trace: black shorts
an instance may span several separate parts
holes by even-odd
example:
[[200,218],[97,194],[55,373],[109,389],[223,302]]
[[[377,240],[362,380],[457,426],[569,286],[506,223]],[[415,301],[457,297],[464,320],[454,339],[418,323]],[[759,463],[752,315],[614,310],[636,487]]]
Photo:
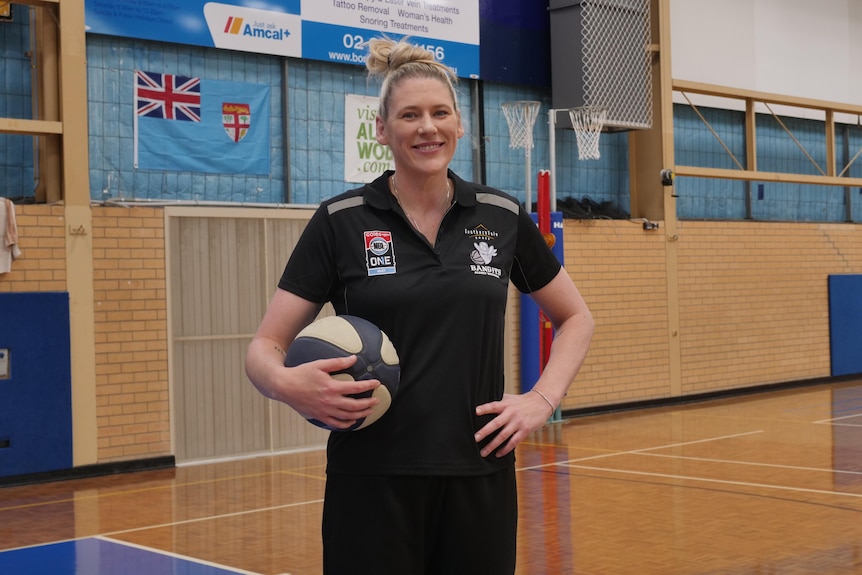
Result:
[[517,494],[514,468],[488,475],[461,477],[331,475],[327,478],[322,527],[325,575],[450,575],[460,573],[475,575],[504,575],[514,573],[517,531]]

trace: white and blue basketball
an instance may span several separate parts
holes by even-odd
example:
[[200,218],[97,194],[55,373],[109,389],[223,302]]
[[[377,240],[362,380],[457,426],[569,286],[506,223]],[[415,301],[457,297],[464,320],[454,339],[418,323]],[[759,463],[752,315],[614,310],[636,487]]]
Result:
[[[365,428],[377,421],[388,410],[397,391],[400,380],[399,358],[393,345],[386,334],[370,321],[351,315],[340,315],[321,318],[312,323],[300,332],[287,350],[283,365],[290,367],[317,360],[357,355],[357,362],[346,370],[332,373],[332,378],[346,380],[360,380],[377,379],[383,384],[373,391],[352,395],[357,398],[376,397],[380,400],[370,416],[359,420],[345,431],[352,431]],[[315,419],[308,419],[315,425],[328,429],[334,429]]]

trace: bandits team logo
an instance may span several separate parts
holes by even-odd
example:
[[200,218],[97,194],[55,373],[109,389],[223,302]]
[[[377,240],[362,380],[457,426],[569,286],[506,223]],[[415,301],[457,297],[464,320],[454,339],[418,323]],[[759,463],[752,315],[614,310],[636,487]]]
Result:
[[387,231],[364,231],[364,242],[366,257],[367,272],[369,277],[383,275],[396,274],[396,269],[394,251],[391,232]]
[[491,263],[493,257],[497,255],[497,249],[485,242],[473,243],[475,249],[471,253],[471,258],[474,263],[480,265],[486,265]]
[[471,253],[471,259],[473,263],[470,267],[472,272],[476,275],[482,275],[491,276],[496,278],[500,278],[502,273],[501,269],[497,267],[489,265],[493,259],[497,254],[497,249],[483,241],[474,243],[474,249]]
[[502,274],[502,269],[498,267],[490,265],[494,257],[497,256],[497,249],[488,242],[498,237],[498,233],[489,229],[481,223],[470,230],[470,228],[465,229],[465,236],[469,237],[474,240],[473,245],[474,249],[470,252],[470,258],[472,262],[470,266],[471,271],[476,275],[482,275],[494,277],[499,279]]

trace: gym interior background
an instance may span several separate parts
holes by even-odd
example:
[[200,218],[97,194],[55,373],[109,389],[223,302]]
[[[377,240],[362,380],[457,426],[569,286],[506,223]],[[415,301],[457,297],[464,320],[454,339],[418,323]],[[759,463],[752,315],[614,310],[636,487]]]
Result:
[[[256,393],[242,372],[242,357],[292,245],[316,202],[354,186],[344,180],[345,95],[376,96],[361,66],[89,32],[83,0],[12,3],[8,20],[0,22],[0,194],[14,201],[22,255],[0,279],[0,348],[9,350],[9,374],[0,386],[0,477],[176,463],[320,446],[326,435]],[[862,275],[862,164],[856,161],[862,142],[862,82],[851,73],[862,54],[862,8],[847,0],[819,3],[755,0],[717,7],[706,1],[655,0],[642,3],[649,11],[652,127],[602,133],[599,160],[579,161],[575,134],[549,125],[550,112],[579,104],[555,99],[552,67],[569,65],[580,74],[576,56],[561,49],[552,34],[553,13],[579,8],[580,2],[481,1],[482,74],[461,80],[459,101],[468,131],[452,166],[461,175],[503,189],[524,201],[524,150],[512,149],[501,104],[518,99],[542,102],[531,158],[533,169],[549,169],[554,158],[557,209],[563,210],[564,262],[596,316],[597,330],[586,364],[562,406],[565,415],[822,381],[862,370],[844,361],[860,349],[862,319],[834,337],[839,318],[860,317],[859,289],[832,290],[839,278]],[[134,74],[137,69],[268,86],[270,173],[250,176],[134,168]],[[521,387],[520,299],[512,293],[507,373],[512,390]],[[737,20],[750,23],[732,39],[716,36]],[[40,445],[36,421],[61,440]],[[59,295],[61,313],[36,314]],[[662,185],[660,169],[674,170],[673,185]]]

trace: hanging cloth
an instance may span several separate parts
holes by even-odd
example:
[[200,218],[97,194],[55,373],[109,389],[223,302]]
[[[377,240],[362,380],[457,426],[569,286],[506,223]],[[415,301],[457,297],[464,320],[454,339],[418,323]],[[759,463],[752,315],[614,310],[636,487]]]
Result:
[[0,244],[0,274],[11,272],[12,261],[20,257],[21,253],[18,243],[18,230],[15,215],[15,210],[13,202],[6,197],[0,203],[0,232],[3,232],[3,238]]

